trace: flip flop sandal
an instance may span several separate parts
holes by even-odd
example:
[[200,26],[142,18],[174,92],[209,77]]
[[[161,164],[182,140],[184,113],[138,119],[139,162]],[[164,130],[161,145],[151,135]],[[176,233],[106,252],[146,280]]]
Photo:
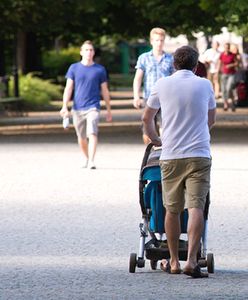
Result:
[[208,273],[201,272],[201,269],[199,265],[198,265],[193,269],[184,269],[183,272],[185,275],[190,276],[194,278],[206,278],[208,277]]
[[161,262],[160,267],[161,270],[170,274],[181,274],[182,272],[182,271],[179,267],[179,269],[172,270],[171,268],[170,261],[168,260],[166,260],[166,264],[163,262]]
[[169,260],[166,260],[166,264],[165,261],[162,261],[160,265],[160,269],[165,272],[170,273],[171,272],[171,268]]
[[180,269],[176,269],[172,270],[171,268],[170,274],[181,274],[182,272],[183,271],[179,268]]

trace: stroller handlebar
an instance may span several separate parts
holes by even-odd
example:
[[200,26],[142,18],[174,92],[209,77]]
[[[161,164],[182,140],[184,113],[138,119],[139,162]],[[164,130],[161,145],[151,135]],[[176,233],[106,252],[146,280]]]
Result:
[[159,150],[163,148],[160,146],[155,146],[153,143],[149,143],[146,148],[144,156],[142,162],[141,167],[140,171],[141,170],[142,173],[143,168],[147,165],[148,159],[152,149],[157,150]]

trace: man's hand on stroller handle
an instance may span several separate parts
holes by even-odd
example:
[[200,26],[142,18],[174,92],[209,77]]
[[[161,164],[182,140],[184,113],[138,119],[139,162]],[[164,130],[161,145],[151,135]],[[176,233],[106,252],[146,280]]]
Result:
[[158,147],[162,146],[162,143],[160,138],[159,137],[155,137],[157,138],[151,139],[151,143],[155,146]]

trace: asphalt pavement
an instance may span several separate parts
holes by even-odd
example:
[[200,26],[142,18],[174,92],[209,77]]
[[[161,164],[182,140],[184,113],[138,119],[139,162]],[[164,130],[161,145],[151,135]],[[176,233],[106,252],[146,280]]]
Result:
[[77,300],[88,299],[210,299],[247,299],[248,292],[247,225],[248,206],[247,195],[248,161],[248,108],[237,108],[236,112],[224,112],[219,101],[217,112],[217,121],[212,131],[212,153],[213,159],[208,238],[208,252],[214,253],[215,263],[215,272],[207,279],[192,279],[184,275],[169,275],[159,270],[151,270],[148,259],[144,268],[136,270],[135,275],[128,272],[129,256],[131,252],[138,252],[139,244],[139,223],[141,219],[138,190],[139,171],[144,152],[140,129],[141,111],[132,108],[131,92],[113,92],[112,97],[113,101],[113,123],[106,123],[104,105],[101,114],[99,144],[96,158],[97,170],[82,169],[80,153],[73,128],[66,131],[62,129],[62,121],[56,109],[62,102],[55,103],[53,110],[18,114],[12,113],[0,116],[0,209],[1,213],[0,226],[1,241],[0,246],[0,300],[24,300],[43,299],[48,300],[73,299]]
[[247,195],[248,158],[247,128],[215,128],[212,132],[212,151],[213,161],[208,234],[208,252],[214,253],[215,263],[215,272],[206,279],[193,279],[184,275],[169,275],[159,270],[151,270],[148,259],[144,268],[139,269],[133,274],[128,273],[129,256],[132,251],[137,253],[139,246],[139,223],[141,219],[138,185],[139,171],[144,152],[144,147],[138,127],[131,127],[121,133],[117,131],[102,131],[99,137],[99,146],[96,158],[97,170],[81,169],[81,157],[73,131],[22,135],[18,134],[0,135],[0,209],[1,213],[0,224],[1,241],[0,246],[0,300],[42,300],[123,299],[127,300],[154,299],[210,299],[247,299],[248,292],[247,223],[248,208]]

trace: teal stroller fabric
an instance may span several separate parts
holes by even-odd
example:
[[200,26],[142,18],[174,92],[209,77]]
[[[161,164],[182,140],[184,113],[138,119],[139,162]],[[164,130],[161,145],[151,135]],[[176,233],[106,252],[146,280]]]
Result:
[[144,195],[145,205],[146,207],[151,209],[150,224],[150,228],[151,232],[164,233],[164,218],[165,210],[163,206],[162,199],[161,181],[150,181],[146,187],[144,191]]

